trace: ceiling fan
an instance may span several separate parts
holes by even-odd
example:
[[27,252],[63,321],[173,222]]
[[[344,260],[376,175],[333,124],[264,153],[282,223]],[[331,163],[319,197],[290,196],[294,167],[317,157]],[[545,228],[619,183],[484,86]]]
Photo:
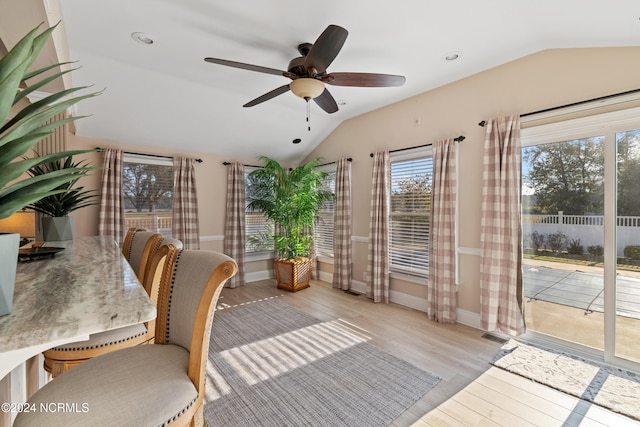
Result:
[[405,76],[382,74],[343,72],[327,73],[327,68],[335,58],[344,44],[348,34],[348,30],[336,25],[329,25],[322,33],[313,44],[305,43],[298,45],[298,51],[302,56],[292,59],[289,63],[287,71],[222,59],[208,57],[203,60],[208,62],[242,69],[287,77],[293,80],[288,84],[284,85],[262,95],[243,105],[243,107],[251,107],[266,101],[291,90],[295,95],[308,101],[312,98],[319,107],[328,113],[333,113],[339,110],[336,101],[326,88],[325,84],[340,86],[371,87],[391,87],[404,85]]

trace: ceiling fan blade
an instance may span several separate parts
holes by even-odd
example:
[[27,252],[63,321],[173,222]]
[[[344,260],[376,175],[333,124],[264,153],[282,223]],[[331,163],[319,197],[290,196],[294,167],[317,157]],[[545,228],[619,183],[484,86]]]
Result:
[[284,93],[290,90],[289,85],[287,84],[273,90],[243,105],[243,107],[251,107],[266,101]]
[[313,99],[318,106],[328,113],[333,113],[338,111],[338,107],[336,101],[326,88],[325,88],[321,95]]
[[305,68],[315,68],[318,74],[324,73],[328,67],[338,54],[345,42],[348,35],[348,31],[341,27],[334,25],[329,25],[318,38],[313,45],[307,55],[304,64]]
[[322,78],[323,82],[331,85],[340,86],[373,87],[389,87],[402,86],[406,80],[405,76],[383,74],[339,72],[337,73],[330,73]]
[[276,75],[285,76],[287,75],[287,72],[280,70],[267,67],[260,66],[227,60],[215,58],[208,57],[203,60],[212,63],[222,65],[253,71]]

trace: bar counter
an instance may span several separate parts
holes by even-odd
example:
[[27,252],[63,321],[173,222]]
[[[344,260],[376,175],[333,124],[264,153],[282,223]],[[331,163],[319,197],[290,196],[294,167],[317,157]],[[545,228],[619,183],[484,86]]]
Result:
[[46,246],[66,248],[52,258],[19,261],[14,295],[13,312],[0,318],[0,379],[4,378],[17,367],[43,351],[62,344],[89,339],[89,335],[150,320],[156,317],[156,309],[113,239],[104,237],[85,237],[66,242],[47,242]]

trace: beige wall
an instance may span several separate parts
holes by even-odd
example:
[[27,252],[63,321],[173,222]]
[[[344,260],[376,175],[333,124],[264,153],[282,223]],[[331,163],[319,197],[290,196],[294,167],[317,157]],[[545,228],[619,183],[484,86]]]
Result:
[[[460,246],[467,254],[460,254],[459,308],[471,313],[479,313],[480,306],[479,287],[479,256],[469,253],[480,248],[480,223],[482,162],[484,131],[478,124],[481,120],[504,115],[519,114],[625,91],[640,88],[640,47],[628,48],[549,50],[537,53],[347,121],[337,128],[306,160],[319,156],[329,161],[352,156],[352,173],[354,256],[353,279],[361,281],[366,268],[368,231],[371,179],[371,163],[370,152],[387,149],[391,150],[430,143],[437,140],[463,135],[467,138],[459,146],[459,238]],[[415,301],[414,306],[422,305],[426,296],[425,286],[393,279],[391,285],[392,299],[407,301],[409,294]],[[414,123],[419,117],[419,126]]]
[[[361,286],[366,269],[371,175],[371,152],[386,149],[390,150],[424,144],[440,139],[463,135],[467,138],[459,145],[460,172],[459,177],[460,218],[459,239],[461,249],[473,252],[480,247],[480,223],[482,158],[484,129],[478,126],[478,121],[499,115],[518,114],[624,91],[640,88],[640,48],[549,50],[532,55],[344,122],[307,159],[319,156],[329,161],[352,156],[354,262],[353,277]],[[68,148],[118,147],[129,151],[166,155],[183,155],[202,158],[205,162],[196,166],[200,212],[200,231],[203,249],[222,250],[226,172],[222,162],[226,160],[254,164],[256,159],[233,159],[212,154],[185,152],[118,142],[72,137]],[[479,313],[479,255],[464,253],[460,256],[459,308],[472,314]],[[425,305],[426,286],[399,280],[391,280],[392,299],[417,308]],[[97,235],[98,206],[74,212],[76,235]],[[256,275],[271,269],[269,261],[248,263],[246,272]],[[83,183],[88,187],[98,188],[99,175],[95,174]],[[332,267],[325,265],[319,270],[330,278]],[[92,162],[99,165],[99,155],[91,154]]]

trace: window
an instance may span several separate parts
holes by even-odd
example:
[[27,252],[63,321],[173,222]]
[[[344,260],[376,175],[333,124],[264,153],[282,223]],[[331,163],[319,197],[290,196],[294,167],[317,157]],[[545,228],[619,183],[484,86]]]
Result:
[[262,252],[274,251],[273,232],[273,225],[262,212],[250,211],[246,209],[248,202],[252,198],[253,184],[248,174],[257,168],[245,167],[244,178],[245,176],[245,253],[250,253],[254,254]]
[[430,212],[433,166],[431,157],[423,157],[391,161],[391,201],[390,224],[390,268],[392,272],[396,272],[420,276],[427,276],[429,264],[429,242]]
[[166,237],[171,237],[172,223],[173,169],[172,160],[142,155],[125,154],[123,165],[123,195],[125,214],[126,228],[136,227],[160,233]]
[[[333,258],[334,252],[334,221],[335,201],[332,200],[327,202],[320,208],[314,229],[314,235],[316,251],[318,256],[324,256]],[[332,170],[325,170],[328,174],[323,183],[323,188],[335,195],[335,183],[336,177],[335,164],[332,164]]]

